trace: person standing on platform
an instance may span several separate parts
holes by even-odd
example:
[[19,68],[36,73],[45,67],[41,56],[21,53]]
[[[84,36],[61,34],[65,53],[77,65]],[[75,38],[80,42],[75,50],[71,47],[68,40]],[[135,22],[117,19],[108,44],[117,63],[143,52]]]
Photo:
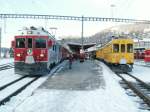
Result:
[[72,54],[69,54],[69,69],[72,69],[72,64],[73,58]]

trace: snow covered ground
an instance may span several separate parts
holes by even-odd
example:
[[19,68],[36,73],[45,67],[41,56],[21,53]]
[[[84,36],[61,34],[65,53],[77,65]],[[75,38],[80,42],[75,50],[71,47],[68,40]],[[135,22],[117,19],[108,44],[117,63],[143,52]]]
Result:
[[[46,77],[42,77],[33,83],[18,95],[11,98],[11,100],[4,105],[0,106],[0,112],[15,112],[16,106],[17,108],[19,104],[20,105],[26,98],[31,96],[34,90],[40,86],[41,84],[47,80],[48,76],[44,76]],[[9,69],[11,70],[0,71],[0,73],[4,73],[1,75],[0,74],[0,79],[3,79],[1,80],[0,81],[0,87],[5,84],[10,82],[22,76],[18,75],[19,74],[14,74],[14,70],[13,69]],[[55,74],[56,69],[59,72],[62,68],[62,66],[66,66],[64,65],[68,62],[66,61],[64,61],[64,62],[57,66],[50,72],[49,76],[53,75],[54,74]],[[5,92],[1,91],[0,98],[7,94],[9,93],[9,91],[14,91],[12,90],[14,89],[10,87],[9,86],[6,91],[3,91]],[[31,78],[28,79],[20,81],[22,83],[26,83],[26,80],[30,80]],[[18,84],[17,86],[15,83],[14,88],[18,87],[19,87],[23,84]],[[8,92],[6,92],[7,90],[8,90]],[[4,92],[4,95],[3,94]]]
[[[93,76],[95,72],[99,73],[98,77],[99,75],[100,80],[101,80],[103,76],[104,82],[104,83],[103,87],[100,87],[98,89],[98,85],[95,89],[79,90],[81,89],[61,89],[55,88],[51,89],[45,88],[38,88],[42,83],[46,81],[48,77],[43,77],[41,78],[30,86],[28,87],[22,92],[18,95],[13,97],[9,102],[2,106],[0,106],[0,112],[150,112],[148,111],[139,109],[139,105],[135,102],[135,100],[126,94],[127,92],[119,85],[120,78],[115,75],[107,66],[102,63],[98,61],[93,61],[95,62],[91,62],[95,65],[91,67],[92,71],[88,74],[93,73]],[[4,71],[0,71],[0,84],[3,85],[7,82],[8,79],[12,80],[17,78],[21,76],[14,74],[14,73],[12,69]],[[58,71],[60,73],[55,73],[55,75],[50,79],[52,80],[57,77],[59,80],[57,81],[61,83],[63,72],[65,74],[74,73],[73,69],[69,71],[69,73],[64,69],[67,64],[63,64],[64,67],[60,67]],[[146,73],[148,74],[148,68],[144,67],[142,68],[138,68],[141,66],[134,66],[134,69],[132,73],[137,74],[142,72],[143,74]],[[88,61],[78,67],[84,71],[83,69],[83,65],[92,63]],[[81,80],[84,80],[84,76],[82,76],[87,74],[88,73],[84,74],[80,73],[75,75],[81,75]],[[88,71],[89,68],[85,67],[86,70]],[[92,81],[91,81],[91,83],[96,83]],[[68,87],[72,86],[70,84]],[[149,77],[145,78],[145,79],[149,78],[150,79]],[[77,72],[81,72],[80,70]],[[147,76],[149,75],[145,75],[145,77]],[[69,81],[72,82],[73,80]],[[74,65],[73,68],[75,67]],[[139,77],[141,76],[140,74]]]
[[150,84],[150,67],[140,66],[138,65],[134,65],[134,68],[131,74],[139,78],[140,79],[145,82],[149,82]]
[[10,63],[14,62],[14,58],[0,58],[0,65],[3,64]]
[[[148,66],[143,62],[145,61],[135,61],[134,64],[133,69],[131,73],[131,74],[145,82],[150,83],[150,66]],[[124,77],[129,80],[133,82],[136,82],[136,80],[135,80],[129,76],[128,77],[125,73],[124,76]],[[122,79],[118,77],[116,79],[120,80]]]
[[[114,73],[102,63],[101,63],[97,61],[94,63],[99,65],[93,69],[97,70],[101,74],[102,72],[105,82],[105,87],[103,88],[99,88],[92,90],[72,90],[44,89],[37,89],[31,96],[29,95],[27,99],[23,102],[15,107],[15,109],[11,109],[15,112],[149,112],[146,110],[139,110],[137,104],[131,100],[131,98],[125,94],[125,90],[120,86],[117,79],[118,79]],[[4,108],[0,108],[0,111],[7,112],[11,108],[7,109],[11,106],[11,102],[10,105],[4,106],[2,107]]]
[[148,63],[144,62],[144,60],[142,59],[140,60],[136,60],[134,61],[134,65],[138,65],[141,66],[142,65],[143,66],[150,67],[150,63],[146,62]]

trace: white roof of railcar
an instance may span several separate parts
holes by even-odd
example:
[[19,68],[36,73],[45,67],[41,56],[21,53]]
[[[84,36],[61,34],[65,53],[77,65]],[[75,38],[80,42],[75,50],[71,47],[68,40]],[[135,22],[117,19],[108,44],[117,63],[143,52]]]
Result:
[[45,36],[49,36],[51,38],[55,39],[55,36],[50,33],[47,31],[42,27],[37,28],[33,27],[28,28],[26,27],[22,28],[24,29],[19,30],[19,35],[17,36],[24,36],[29,35],[33,36],[34,35]]

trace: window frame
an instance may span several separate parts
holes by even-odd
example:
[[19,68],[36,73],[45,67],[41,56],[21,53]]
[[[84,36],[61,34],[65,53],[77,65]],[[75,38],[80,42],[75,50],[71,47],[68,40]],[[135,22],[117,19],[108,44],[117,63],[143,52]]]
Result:
[[[121,53],[125,53],[126,51],[126,45],[124,44],[120,44],[120,51]],[[121,46],[124,46],[124,49],[122,49],[123,47]]]
[[[38,37],[34,39],[34,48],[37,49],[43,49],[47,48],[47,39],[46,38]],[[37,40],[36,42],[37,39],[41,39],[45,40],[45,47],[37,47],[36,44]]]
[[[27,48],[34,48],[33,47],[33,42],[33,38],[27,38],[27,44]],[[31,43],[32,46],[30,47],[29,46],[29,41],[28,40],[31,39],[32,41],[32,45]]]
[[[19,38],[15,38],[15,48],[19,49],[23,49],[26,48],[26,38],[25,37],[21,37]],[[24,39],[24,47],[17,47],[17,39]]]
[[[120,49],[119,51],[119,44],[114,44],[113,45],[113,53],[119,53]],[[117,47],[117,51],[116,52],[114,48],[115,46],[116,45],[117,45],[118,49]]]
[[[133,53],[133,48],[133,44],[129,43],[127,45],[127,53]],[[132,46],[132,52],[130,51],[129,50],[129,45],[132,45],[130,48],[130,50]]]

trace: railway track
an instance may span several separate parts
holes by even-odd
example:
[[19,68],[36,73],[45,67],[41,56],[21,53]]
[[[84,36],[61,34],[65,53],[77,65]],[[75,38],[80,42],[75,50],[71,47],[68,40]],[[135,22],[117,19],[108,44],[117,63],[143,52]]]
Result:
[[[150,85],[146,83],[134,76],[129,73],[122,74],[116,73],[122,80],[127,86],[126,89],[128,87],[129,88],[138,96],[143,100],[142,104],[141,102],[139,102],[143,105],[147,104],[147,106],[141,109],[145,109],[150,110]],[[126,79],[126,75],[136,81],[137,82],[133,82],[127,80],[129,79]]]
[[[20,93],[33,83],[39,79],[41,77],[32,77],[24,76],[22,77],[21,77],[17,79],[15,79],[15,80],[4,85],[0,87],[0,106],[5,104],[7,102],[14,96],[18,95]],[[60,69],[62,65],[58,66],[60,65],[56,66],[55,69],[54,67],[48,76],[49,77],[53,76],[58,70],[59,72],[59,68]],[[26,82],[24,83],[22,85],[22,82]],[[16,88],[14,89],[12,91],[12,88]],[[7,93],[8,92],[10,93]],[[8,95],[5,95],[6,94]]]
[[21,77],[13,81],[6,84],[2,86],[0,86],[0,91],[1,91],[11,85],[27,77],[28,76],[24,76],[22,77]]
[[14,63],[6,63],[8,64],[4,64],[0,65],[0,71],[8,69],[14,68]]
[[[0,96],[0,105],[2,105],[4,104],[7,102],[14,96],[18,95],[21,92],[27,87],[41,77],[36,77],[28,80],[29,80],[24,83],[24,84],[20,84],[19,82],[20,82],[26,79],[27,77],[22,77],[10,83],[7,84],[1,87],[0,87],[1,90],[0,90],[2,93],[6,93],[8,91],[8,92],[6,96],[5,95]],[[14,90],[12,90],[12,92],[9,93],[9,91],[8,90],[11,88],[15,88]],[[15,88],[16,85],[19,85],[19,87],[17,87]],[[9,89],[7,90],[7,88]],[[20,86],[20,85],[22,85]],[[17,83],[18,83],[18,84]],[[20,84],[20,85],[19,85]]]

